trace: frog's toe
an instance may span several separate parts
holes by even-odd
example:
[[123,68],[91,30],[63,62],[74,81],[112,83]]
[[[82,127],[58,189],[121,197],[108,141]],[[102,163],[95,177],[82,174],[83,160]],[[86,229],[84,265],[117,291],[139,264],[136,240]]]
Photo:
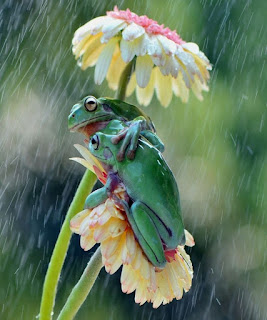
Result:
[[124,160],[124,153],[125,155],[124,150],[123,152],[122,150],[118,152],[117,155],[117,160],[120,162]]
[[131,160],[133,160],[135,156],[135,150],[129,150],[127,153],[127,158]]

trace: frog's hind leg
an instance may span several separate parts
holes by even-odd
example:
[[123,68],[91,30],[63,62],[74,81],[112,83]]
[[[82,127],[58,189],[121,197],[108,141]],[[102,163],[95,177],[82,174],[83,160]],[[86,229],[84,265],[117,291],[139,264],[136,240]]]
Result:
[[148,212],[150,209],[142,203],[138,201],[134,202],[130,209],[126,202],[122,200],[121,204],[126,212],[128,220],[140,245],[148,259],[155,267],[162,268],[166,265],[166,259],[164,253],[163,245],[158,233],[157,229],[155,225]]
[[162,240],[165,245],[167,249],[176,249],[178,245],[184,245],[185,241],[185,236],[183,230],[182,235],[178,232],[176,233],[171,230],[171,228],[168,228],[160,218],[151,210],[149,210],[148,213],[151,219],[154,223]]

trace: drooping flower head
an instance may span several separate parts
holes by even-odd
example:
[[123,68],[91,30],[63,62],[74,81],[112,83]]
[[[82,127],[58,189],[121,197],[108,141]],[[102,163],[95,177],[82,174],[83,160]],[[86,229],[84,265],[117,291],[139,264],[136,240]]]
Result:
[[[175,250],[165,251],[165,255],[167,263],[164,269],[157,269],[148,260],[135,237],[132,229],[127,219],[126,213],[117,206],[113,199],[109,198],[102,204],[92,209],[87,209],[77,214],[71,221],[70,226],[72,231],[80,235],[80,243],[82,248],[86,251],[90,249],[97,243],[101,245],[102,260],[107,272],[113,275],[122,265],[121,282],[121,287],[123,292],[128,294],[135,291],[135,302],[141,304],[148,302],[152,302],[155,309],[162,304],[166,304],[170,302],[174,299],[181,299],[184,291],[187,292],[191,286],[193,275],[193,270],[189,255],[185,253],[184,246],[178,246]],[[88,150],[82,146],[76,145],[76,147],[86,159],[76,158],[71,158],[97,173],[105,183],[107,181],[101,177],[107,175],[97,159],[92,158]],[[128,199],[124,186],[121,184],[113,191],[118,198],[126,200]],[[186,242],[185,246],[194,246],[194,240],[188,231],[185,230]],[[100,164],[99,170],[95,170],[95,166]]]
[[188,100],[190,87],[199,100],[203,99],[201,91],[208,91],[207,83],[211,66],[208,59],[195,43],[188,43],[181,39],[177,33],[151,19],[146,16],[139,16],[128,9],[124,11],[115,7],[113,11],[109,11],[106,16],[101,16],[90,21],[81,27],[75,32],[73,40],[73,52],[83,70],[95,64],[95,82],[100,85],[106,77],[111,89],[117,90],[121,75],[127,64],[136,58],[134,71],[127,89],[126,96],[131,95],[135,89],[139,103],[145,105],[149,104],[153,96],[154,88],[161,104],[166,107],[171,101],[173,92],[185,102]]

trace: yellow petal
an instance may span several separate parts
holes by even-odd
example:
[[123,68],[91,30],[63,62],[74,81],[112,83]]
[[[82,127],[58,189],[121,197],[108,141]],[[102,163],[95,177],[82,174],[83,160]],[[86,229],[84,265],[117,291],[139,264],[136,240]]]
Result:
[[186,244],[185,244],[186,246],[193,247],[195,244],[195,242],[193,237],[186,229],[184,230],[186,239]]
[[90,41],[93,37],[96,37],[90,34],[86,36],[80,41],[75,45],[73,46],[72,51],[75,56],[76,61],[80,56],[84,54],[85,50],[89,45]]
[[172,79],[170,75],[168,76],[163,76],[159,69],[159,68],[156,67],[155,74],[155,85],[157,96],[159,100],[164,107],[167,107],[171,101],[172,97]]
[[137,288],[136,289],[135,298],[135,302],[141,305],[145,303],[147,300],[147,292],[146,283],[144,282],[139,282],[139,284]]
[[[125,235],[125,230],[128,226],[127,222],[116,218],[116,223],[112,220],[115,220],[115,219],[111,218],[112,221],[110,221],[109,227],[108,231],[109,233],[112,237],[116,237],[122,234]],[[125,245],[126,247],[126,242]]]
[[84,159],[82,158],[74,157],[69,159],[71,160],[79,163],[88,169],[92,172],[95,173],[93,168],[92,164],[87,161]]
[[74,146],[81,154],[92,166],[95,165],[101,172],[105,172],[104,168],[103,167],[96,157],[93,156],[89,151],[89,150],[82,146],[78,144],[75,144]]
[[131,264],[134,270],[140,270],[143,257],[142,249],[141,249],[138,244],[137,249],[134,259]]
[[127,229],[126,238],[126,246],[130,256],[132,256],[132,258],[134,258],[137,250],[137,244],[132,231],[128,230]]
[[126,93],[126,95],[127,97],[131,95],[134,91],[137,85],[136,81],[136,77],[135,72],[134,72],[131,77],[129,82],[127,86]]
[[80,240],[80,244],[81,248],[82,248],[86,251],[90,250],[96,243],[93,238],[92,235],[88,235],[90,236],[83,237],[81,236]]
[[163,301],[163,297],[158,289],[157,292],[152,302],[153,302],[153,308],[157,308],[161,305]]
[[157,289],[157,285],[156,278],[155,268],[154,268],[151,263],[150,268],[150,280],[149,287],[148,289],[153,292],[155,293]]
[[176,262],[173,262],[168,264],[168,270],[165,271],[168,272],[168,278],[169,278],[173,293],[174,293],[176,299],[181,299],[183,294],[183,287],[180,286],[178,280],[180,279],[177,279],[176,274],[173,268],[173,264]]
[[121,240],[117,248],[116,253],[117,254],[112,255],[110,258],[105,260],[105,267],[106,271],[110,273],[111,274],[115,273],[120,267],[122,263],[121,256],[122,246],[122,242]]
[[178,90],[176,92],[174,89],[174,93],[177,94],[175,93],[179,90],[179,95],[181,98],[182,102],[186,103],[188,101],[189,95],[189,91],[184,82],[183,77],[181,72],[179,72],[177,77],[178,78],[173,80],[173,87],[176,86],[177,86]]
[[143,278],[148,280],[150,277],[150,264],[144,255],[143,255],[141,259],[140,272]]
[[75,233],[79,233],[80,226],[82,222],[91,212],[91,210],[87,209],[85,209],[77,214],[71,219],[70,223],[70,227],[71,231]]
[[157,272],[156,275],[158,286],[160,292],[164,298],[167,298],[171,296],[171,289],[167,280],[165,276],[164,278],[164,272]]
[[154,91],[155,81],[155,71],[153,71],[157,68],[153,68],[150,79],[148,85],[144,88],[140,88],[138,85],[136,88],[136,94],[138,102],[142,105],[147,106],[148,106],[152,99]]
[[80,57],[82,54],[81,66],[82,70],[84,70],[90,66],[93,66],[96,62],[101,52],[105,46],[105,44],[101,44],[100,40],[102,35],[102,33],[100,33],[96,35],[89,38],[88,40],[82,48],[79,55]]
[[120,78],[123,71],[126,66],[126,63],[122,60],[118,44],[117,44],[112,58],[108,72],[106,77],[108,82],[109,87],[113,90],[117,90]]
[[108,260],[113,254],[117,255],[117,249],[119,245],[121,240],[120,237],[115,237],[117,238],[109,238],[106,240],[102,241],[101,246],[101,252],[104,257]]

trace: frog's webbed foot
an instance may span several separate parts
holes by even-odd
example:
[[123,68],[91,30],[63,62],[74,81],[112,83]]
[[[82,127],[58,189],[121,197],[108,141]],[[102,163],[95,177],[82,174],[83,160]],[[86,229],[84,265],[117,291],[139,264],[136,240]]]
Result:
[[163,143],[159,137],[156,134],[149,130],[143,130],[145,131],[141,131],[141,135],[145,137],[152,145],[162,153],[163,153],[165,148]]
[[108,195],[107,189],[105,186],[95,191],[90,194],[89,195],[86,199],[84,208],[87,209],[91,209],[105,202],[106,199],[107,201]]
[[141,131],[142,125],[142,121],[137,121],[133,123],[128,127],[124,128],[119,134],[112,138],[112,140],[111,140],[113,144],[118,144],[123,138],[123,141],[117,156],[118,161],[123,161],[123,160],[125,156],[127,147],[129,147],[127,151],[127,155],[128,159],[134,159],[136,148],[137,150],[139,136]]

